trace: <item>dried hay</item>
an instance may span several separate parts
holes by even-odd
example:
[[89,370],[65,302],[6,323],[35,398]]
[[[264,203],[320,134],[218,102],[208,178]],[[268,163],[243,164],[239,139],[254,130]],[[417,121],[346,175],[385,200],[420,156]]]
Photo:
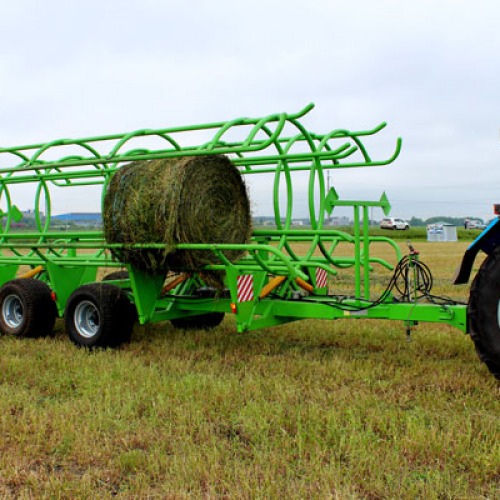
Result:
[[[135,244],[160,243],[167,245],[161,249],[143,249],[123,248],[113,252],[118,259],[137,268],[154,274],[165,273],[169,271],[194,271],[205,265],[221,262],[211,251],[175,250],[174,245],[181,243],[245,243],[249,241],[251,230],[251,218],[249,202],[245,185],[238,170],[226,156],[216,155],[133,162],[124,166],[115,173],[105,194],[103,220],[106,241],[110,243]],[[233,261],[242,255],[242,251],[226,251],[224,256]]]

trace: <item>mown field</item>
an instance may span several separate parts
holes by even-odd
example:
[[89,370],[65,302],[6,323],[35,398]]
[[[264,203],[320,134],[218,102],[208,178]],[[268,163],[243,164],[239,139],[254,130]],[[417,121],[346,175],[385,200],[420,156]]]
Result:
[[[413,241],[427,240],[427,232],[426,227],[420,226],[412,227],[408,230],[393,230],[381,229],[377,226],[371,226],[369,230],[371,236],[384,236],[392,238],[392,239],[401,240],[411,239]],[[457,237],[458,241],[466,241],[470,242],[478,236],[481,232],[481,230],[475,229],[465,229],[462,227],[456,227]],[[335,229],[339,229],[353,235],[354,230],[352,226],[344,226],[342,227],[332,227]],[[305,225],[303,229],[307,229]]]
[[[165,324],[135,328],[131,343],[117,350],[87,352],[70,345],[59,322],[54,338],[32,340],[0,337],[0,498],[293,498],[382,499],[388,498],[463,499],[500,499],[500,385],[477,359],[471,339],[447,326],[420,324],[407,343],[402,323],[385,321],[341,320],[335,322],[305,321],[245,334],[236,334],[230,317],[215,331],[180,332]],[[418,243],[417,248],[435,275],[435,292],[467,299],[467,287],[452,288],[448,283],[467,243]]]

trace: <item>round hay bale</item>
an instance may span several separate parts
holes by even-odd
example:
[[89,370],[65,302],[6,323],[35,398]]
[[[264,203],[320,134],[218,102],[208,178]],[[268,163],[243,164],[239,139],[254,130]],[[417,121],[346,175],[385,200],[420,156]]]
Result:
[[[108,243],[136,244],[161,243],[167,246],[162,250],[125,248],[114,251],[114,255],[120,260],[142,270],[155,274],[165,273],[169,271],[194,271],[205,265],[221,263],[211,251],[176,251],[174,245],[181,243],[245,243],[249,241],[251,232],[251,214],[246,188],[240,173],[227,157],[219,155],[132,162],[119,169],[110,181],[104,200],[103,218],[105,238]],[[242,251],[226,251],[225,256],[232,261],[243,255]]]

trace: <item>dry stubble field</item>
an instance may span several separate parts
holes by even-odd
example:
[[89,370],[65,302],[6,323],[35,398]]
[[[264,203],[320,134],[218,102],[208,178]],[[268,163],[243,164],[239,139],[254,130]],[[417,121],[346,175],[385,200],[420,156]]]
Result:
[[[500,386],[479,361],[469,338],[447,326],[420,324],[408,344],[400,322],[356,320],[340,320],[335,322],[305,321],[245,334],[235,334],[231,317],[214,331],[176,332],[169,323],[135,328],[131,343],[117,350],[87,352],[71,346],[59,322],[54,338],[32,340],[0,337],[0,498],[337,498],[341,499],[414,498],[492,499],[500,497]],[[420,243],[416,245],[435,276],[435,293],[467,299],[467,287],[453,288],[448,283],[467,243]],[[376,274],[375,281],[385,282],[385,273]]]

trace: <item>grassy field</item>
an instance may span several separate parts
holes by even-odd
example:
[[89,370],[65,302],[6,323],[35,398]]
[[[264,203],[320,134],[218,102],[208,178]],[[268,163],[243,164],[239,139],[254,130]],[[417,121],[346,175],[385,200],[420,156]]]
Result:
[[[414,332],[412,342],[406,342],[403,325],[398,322],[357,320],[330,322],[306,321],[246,334],[235,334],[231,317],[214,331],[182,332],[166,324],[135,328],[131,343],[118,350],[88,352],[73,347],[58,322],[55,338],[34,340],[0,337],[0,498],[304,498],[375,499],[383,498],[468,499],[500,499],[500,386],[479,361],[470,338],[446,326],[421,324]],[[448,283],[467,243],[419,243],[417,247],[435,275],[435,292],[467,299],[467,286],[453,290]]]

